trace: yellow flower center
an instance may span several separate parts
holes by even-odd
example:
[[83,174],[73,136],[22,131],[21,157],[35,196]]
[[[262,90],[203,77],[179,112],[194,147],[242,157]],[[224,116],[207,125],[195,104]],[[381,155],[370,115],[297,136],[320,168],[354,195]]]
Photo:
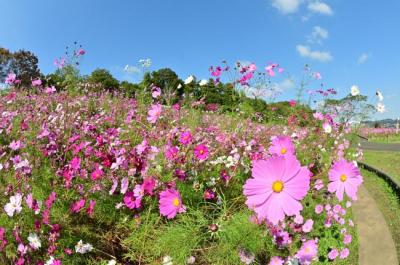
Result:
[[176,207],[178,207],[180,204],[180,202],[178,198],[175,198],[173,201],[173,205]]
[[272,188],[274,192],[279,193],[282,191],[284,186],[282,181],[275,181],[272,186]]
[[308,247],[305,248],[305,253],[308,253],[306,254],[310,253],[310,248]]
[[280,152],[281,152],[282,156],[283,155],[287,153],[287,149],[286,148],[282,148]]
[[343,173],[340,177],[340,179],[343,183],[344,182],[347,180],[347,176],[344,174]]

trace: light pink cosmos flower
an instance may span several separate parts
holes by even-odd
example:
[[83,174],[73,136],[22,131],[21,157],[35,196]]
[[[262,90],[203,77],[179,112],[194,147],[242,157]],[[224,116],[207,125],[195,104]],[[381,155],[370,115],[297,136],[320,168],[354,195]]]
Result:
[[308,233],[312,231],[314,222],[312,219],[308,219],[304,224],[303,223],[302,230],[304,233]]
[[272,139],[271,145],[268,150],[271,154],[275,155],[284,156],[288,155],[291,156],[295,154],[295,148],[290,137],[286,136],[277,136]]
[[157,97],[161,96],[161,89],[159,87],[155,86],[153,86],[152,89],[152,94],[151,94],[153,98],[159,98]]
[[319,204],[315,206],[315,213],[319,215],[320,214],[322,213],[324,209],[322,205]]
[[352,241],[352,236],[350,234],[346,234],[344,237],[343,243],[347,245],[351,243]]
[[32,86],[37,87],[38,87],[42,85],[42,81],[39,79],[35,79],[37,80],[32,80]]
[[309,240],[305,242],[304,242],[301,247],[299,251],[296,253],[296,257],[299,259],[300,263],[305,265],[307,264],[311,264],[312,260],[313,260],[317,257],[318,251],[318,246],[315,241],[316,240]]
[[268,264],[269,265],[282,265],[284,264],[284,260],[281,258],[277,256],[274,256],[274,258],[273,256]]
[[363,183],[363,179],[358,168],[354,164],[353,162],[349,162],[343,159],[342,160],[336,161],[331,167],[328,174],[330,182],[328,186],[328,191],[332,193],[336,193],[336,196],[340,202],[343,200],[343,195],[345,192],[350,199],[357,200],[357,195],[358,187]]
[[341,250],[340,253],[340,259],[346,259],[349,255],[349,249],[347,248],[345,248]]
[[302,205],[299,201],[305,197],[309,189],[310,181],[310,172],[307,167],[301,167],[300,163],[295,156],[276,156],[263,160],[253,161],[252,178],[248,179],[244,186],[244,194],[247,198],[246,205],[256,212],[258,219],[262,220],[266,219],[270,222],[275,225],[284,220],[285,215],[290,216],[300,215],[300,211],[303,209]]
[[161,116],[162,110],[162,105],[160,104],[152,104],[148,112],[148,115],[147,120],[151,123],[156,123],[156,122],[159,118]]
[[4,208],[8,216],[12,217],[14,214],[15,213],[20,213],[22,210],[22,205],[21,207],[22,199],[22,194],[18,193],[14,194],[16,195],[10,197],[10,202],[5,205]]
[[19,140],[17,141],[13,140],[15,141],[12,141],[9,145],[10,148],[15,151],[24,147],[23,143]]
[[340,252],[336,249],[332,249],[328,254],[328,255],[329,260],[334,260],[338,257],[339,253]]
[[6,78],[5,80],[5,84],[7,84],[11,85],[17,83],[16,81],[20,81],[16,79],[16,74],[12,73],[9,73]]
[[173,189],[167,189],[167,190],[160,192],[160,196],[159,203],[160,215],[165,216],[169,219],[170,219],[174,218],[177,214],[178,213],[182,213],[186,211],[185,207],[182,203],[181,195],[180,194],[177,190]]
[[207,159],[209,154],[208,148],[205,145],[201,144],[199,145],[197,145],[194,149],[194,153],[196,158],[201,161]]

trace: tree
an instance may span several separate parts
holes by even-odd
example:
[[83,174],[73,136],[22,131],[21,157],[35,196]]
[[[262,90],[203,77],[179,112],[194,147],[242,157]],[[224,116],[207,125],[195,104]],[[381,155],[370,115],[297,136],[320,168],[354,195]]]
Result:
[[4,48],[0,47],[0,82],[4,82],[5,77],[10,73],[10,69],[12,58],[12,53],[8,50]]
[[153,84],[154,85],[158,87],[165,93],[167,92],[171,92],[176,93],[177,96],[181,96],[183,92],[183,90],[177,88],[181,81],[178,76],[174,71],[169,68],[163,68],[156,71],[154,71],[150,73],[145,73],[142,83],[143,83],[145,87],[148,87]]
[[96,84],[100,86],[100,89],[105,90],[113,91],[119,87],[119,81],[113,77],[111,73],[108,70],[104,69],[95,69],[88,78],[87,81],[90,83]]
[[38,65],[38,58],[32,52],[24,50],[20,50],[14,53],[13,52],[9,71],[15,73],[20,81],[21,79],[21,86],[29,87],[32,80],[40,77],[40,71]]
[[125,96],[130,97],[134,97],[136,93],[140,88],[140,85],[138,84],[134,84],[126,81],[122,81],[119,86],[121,91]]
[[367,119],[374,111],[374,106],[367,103],[367,96],[359,95],[353,96],[351,94],[341,99],[329,99],[325,101],[322,107],[326,112],[336,114],[338,120],[343,123],[354,122],[361,122]]

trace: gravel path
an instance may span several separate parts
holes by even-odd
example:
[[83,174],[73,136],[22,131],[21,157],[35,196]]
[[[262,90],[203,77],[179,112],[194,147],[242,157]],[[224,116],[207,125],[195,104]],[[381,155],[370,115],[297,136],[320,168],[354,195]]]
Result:
[[369,142],[363,139],[360,140],[361,148],[365,150],[385,151],[400,151],[400,144],[392,143],[379,143]]

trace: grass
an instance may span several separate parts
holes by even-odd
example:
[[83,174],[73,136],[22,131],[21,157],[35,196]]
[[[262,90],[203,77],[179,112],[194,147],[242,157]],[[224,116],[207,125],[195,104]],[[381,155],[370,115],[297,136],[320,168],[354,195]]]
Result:
[[363,161],[368,164],[374,167],[379,169],[388,174],[392,177],[400,184],[400,152],[378,151],[370,151],[365,150],[364,153],[364,157]]
[[396,246],[397,256],[400,257],[400,199],[386,181],[382,179],[373,173],[369,172],[365,170],[362,170],[362,174],[364,178],[364,184],[367,189],[376,202],[384,217],[391,233]]
[[400,143],[400,134],[395,135],[379,136],[370,137],[367,139],[371,142],[384,143]]

